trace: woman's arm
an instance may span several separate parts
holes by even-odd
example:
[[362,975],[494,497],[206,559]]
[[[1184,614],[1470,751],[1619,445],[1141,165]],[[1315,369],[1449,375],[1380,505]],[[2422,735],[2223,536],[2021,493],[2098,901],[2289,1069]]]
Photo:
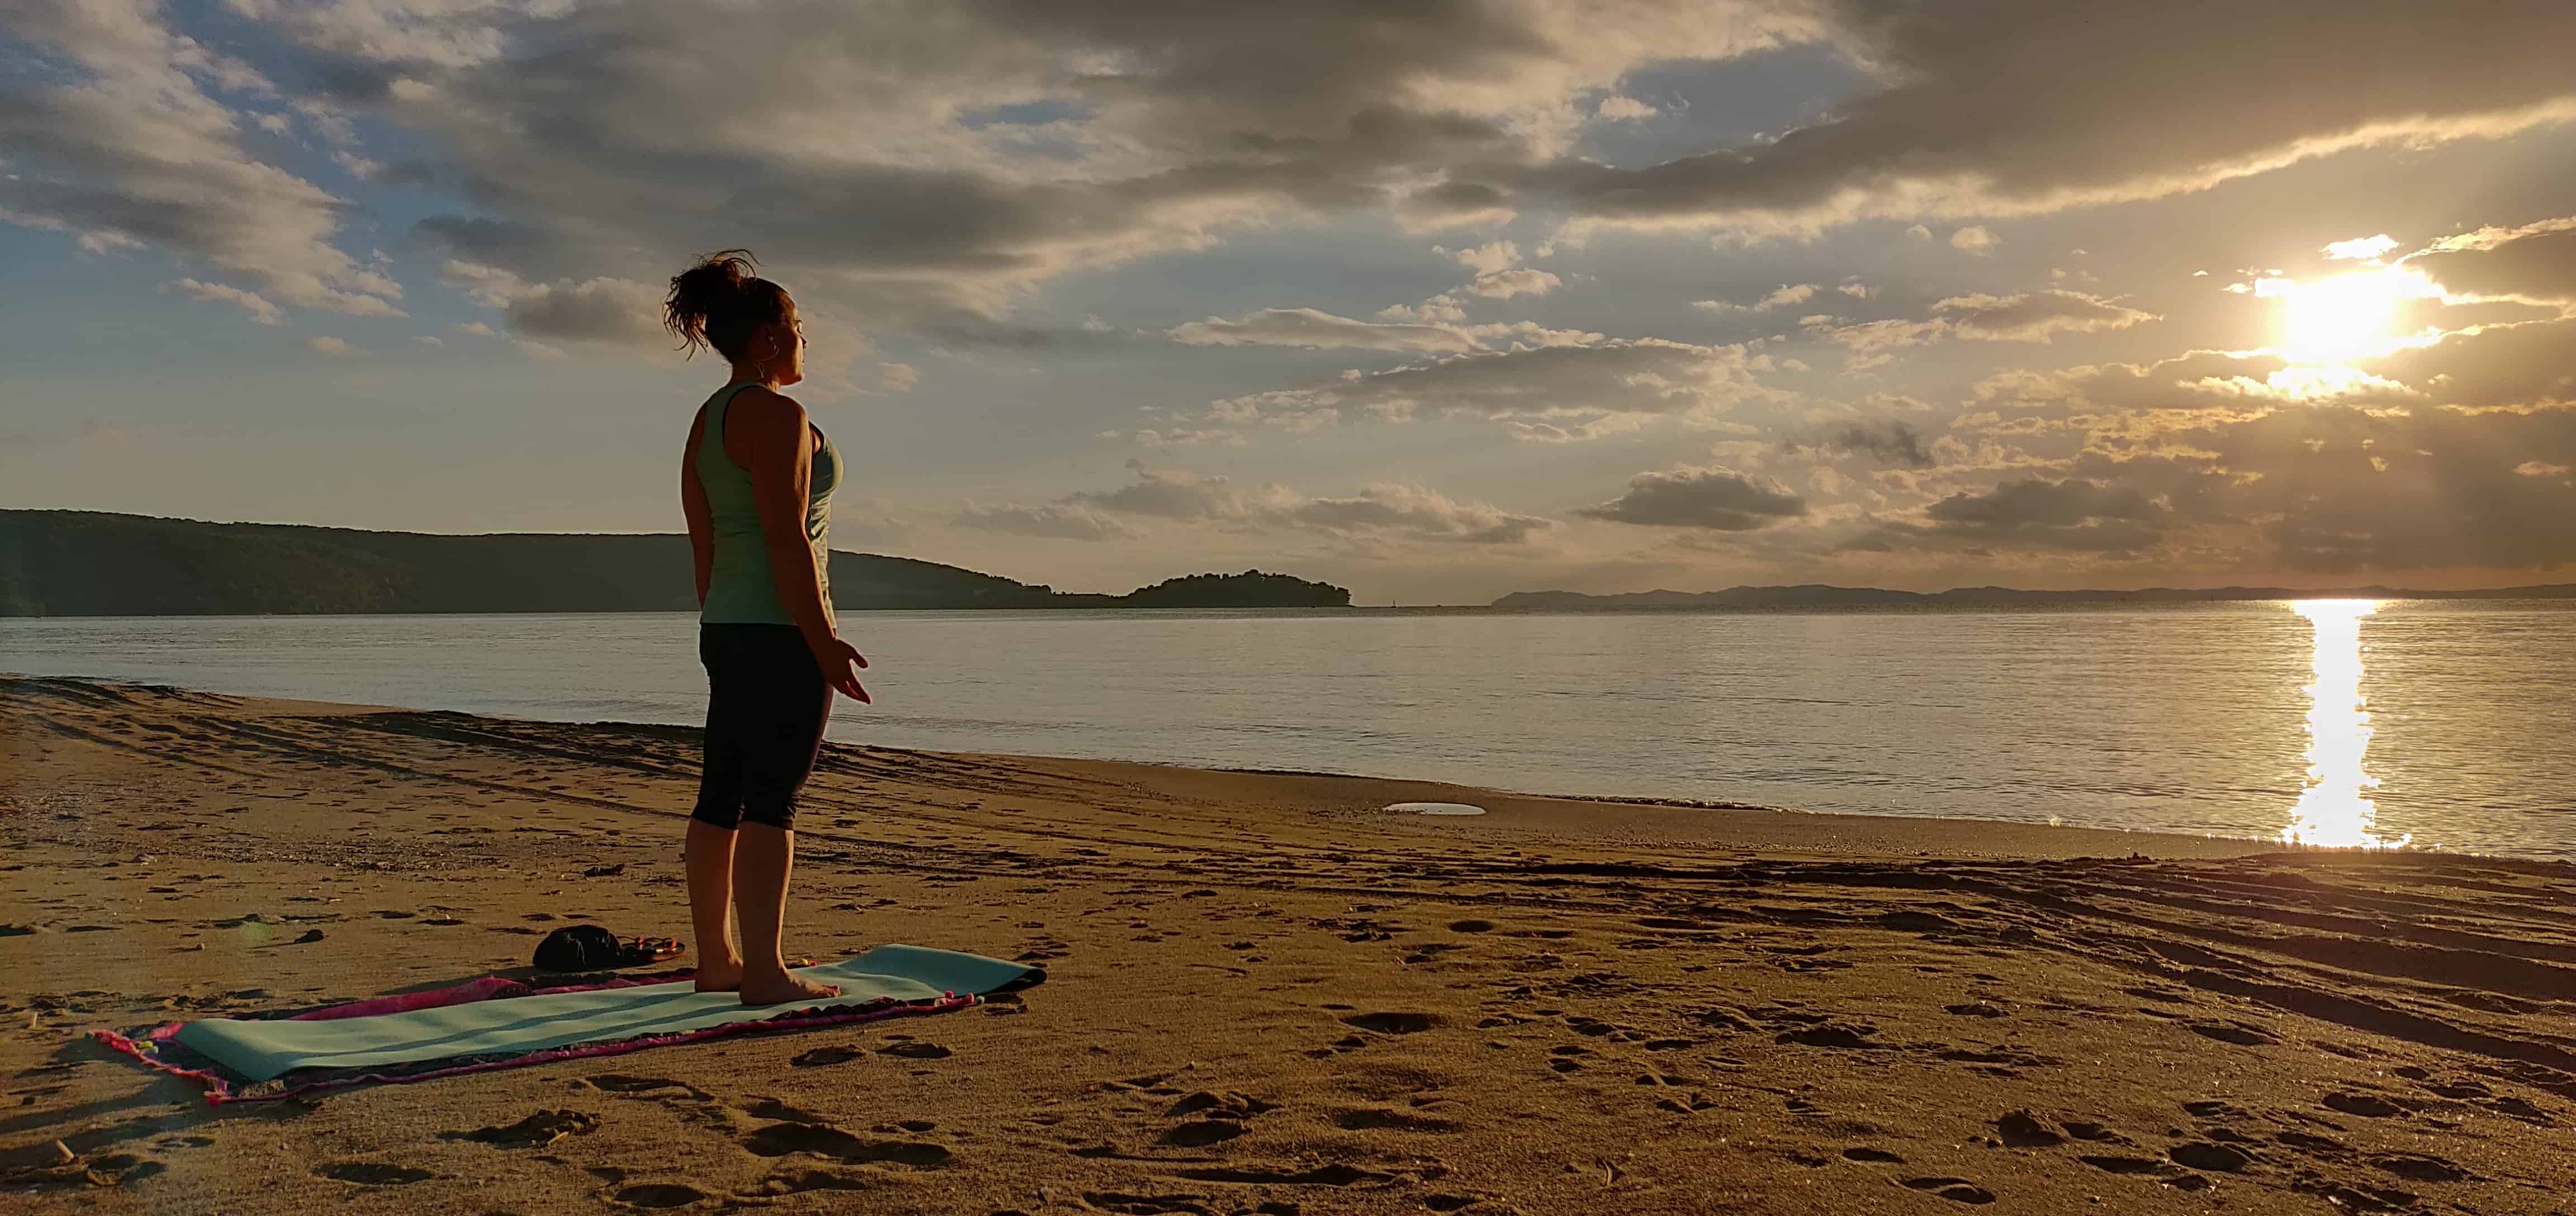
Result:
[[738,436],[729,422],[726,438],[729,453],[736,450],[733,440],[741,438],[762,529],[777,593],[833,687],[864,702],[869,700],[854,671],[867,663],[852,647],[836,638],[832,610],[824,596],[819,564],[827,556],[815,553],[805,529],[810,491],[812,432],[808,416],[799,403],[773,391],[753,386],[738,393],[728,408],[729,417],[740,418],[743,430]]
[[711,514],[704,488],[696,469],[696,457],[702,441],[706,417],[703,408],[691,426],[681,469],[681,499],[692,551],[695,589],[698,604],[703,608],[710,588],[713,556],[713,543]]

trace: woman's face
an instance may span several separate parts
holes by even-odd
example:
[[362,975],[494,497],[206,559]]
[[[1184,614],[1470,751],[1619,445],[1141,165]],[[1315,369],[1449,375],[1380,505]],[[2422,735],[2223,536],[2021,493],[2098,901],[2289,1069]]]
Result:
[[803,379],[803,360],[805,341],[799,314],[792,300],[786,307],[784,320],[776,323],[769,336],[778,354],[764,362],[764,369],[774,375],[777,383],[783,386],[796,384]]

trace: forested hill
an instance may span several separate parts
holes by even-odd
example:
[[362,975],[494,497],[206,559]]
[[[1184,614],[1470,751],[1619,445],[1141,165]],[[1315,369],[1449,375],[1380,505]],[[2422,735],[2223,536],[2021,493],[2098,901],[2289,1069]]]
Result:
[[[695,610],[687,541],[680,535],[511,534],[459,536],[278,525],[214,523],[95,512],[0,510],[0,616],[193,615],[331,613],[447,613]],[[1346,607],[1346,589],[1273,574],[1191,575],[1121,595],[1067,593],[939,563],[836,551],[829,558],[833,599],[843,610],[1092,607]]]

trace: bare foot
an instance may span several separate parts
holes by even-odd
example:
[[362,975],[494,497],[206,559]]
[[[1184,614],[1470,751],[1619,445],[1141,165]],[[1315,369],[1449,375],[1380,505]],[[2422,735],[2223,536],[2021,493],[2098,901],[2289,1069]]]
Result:
[[759,1006],[825,999],[838,996],[842,990],[837,986],[812,983],[783,971],[767,974],[745,974],[739,986],[742,1003],[748,1006]]
[[718,960],[712,960],[697,969],[695,979],[695,991],[702,993],[735,991],[740,988],[745,974],[745,963],[737,957]]

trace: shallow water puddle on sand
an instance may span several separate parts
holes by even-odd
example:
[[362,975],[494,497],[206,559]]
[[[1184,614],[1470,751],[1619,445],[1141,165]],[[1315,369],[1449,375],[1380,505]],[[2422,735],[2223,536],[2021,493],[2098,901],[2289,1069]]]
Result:
[[1479,816],[1486,813],[1484,808],[1469,804],[1450,802],[1401,802],[1388,805],[1385,810],[1392,813],[1444,816]]

